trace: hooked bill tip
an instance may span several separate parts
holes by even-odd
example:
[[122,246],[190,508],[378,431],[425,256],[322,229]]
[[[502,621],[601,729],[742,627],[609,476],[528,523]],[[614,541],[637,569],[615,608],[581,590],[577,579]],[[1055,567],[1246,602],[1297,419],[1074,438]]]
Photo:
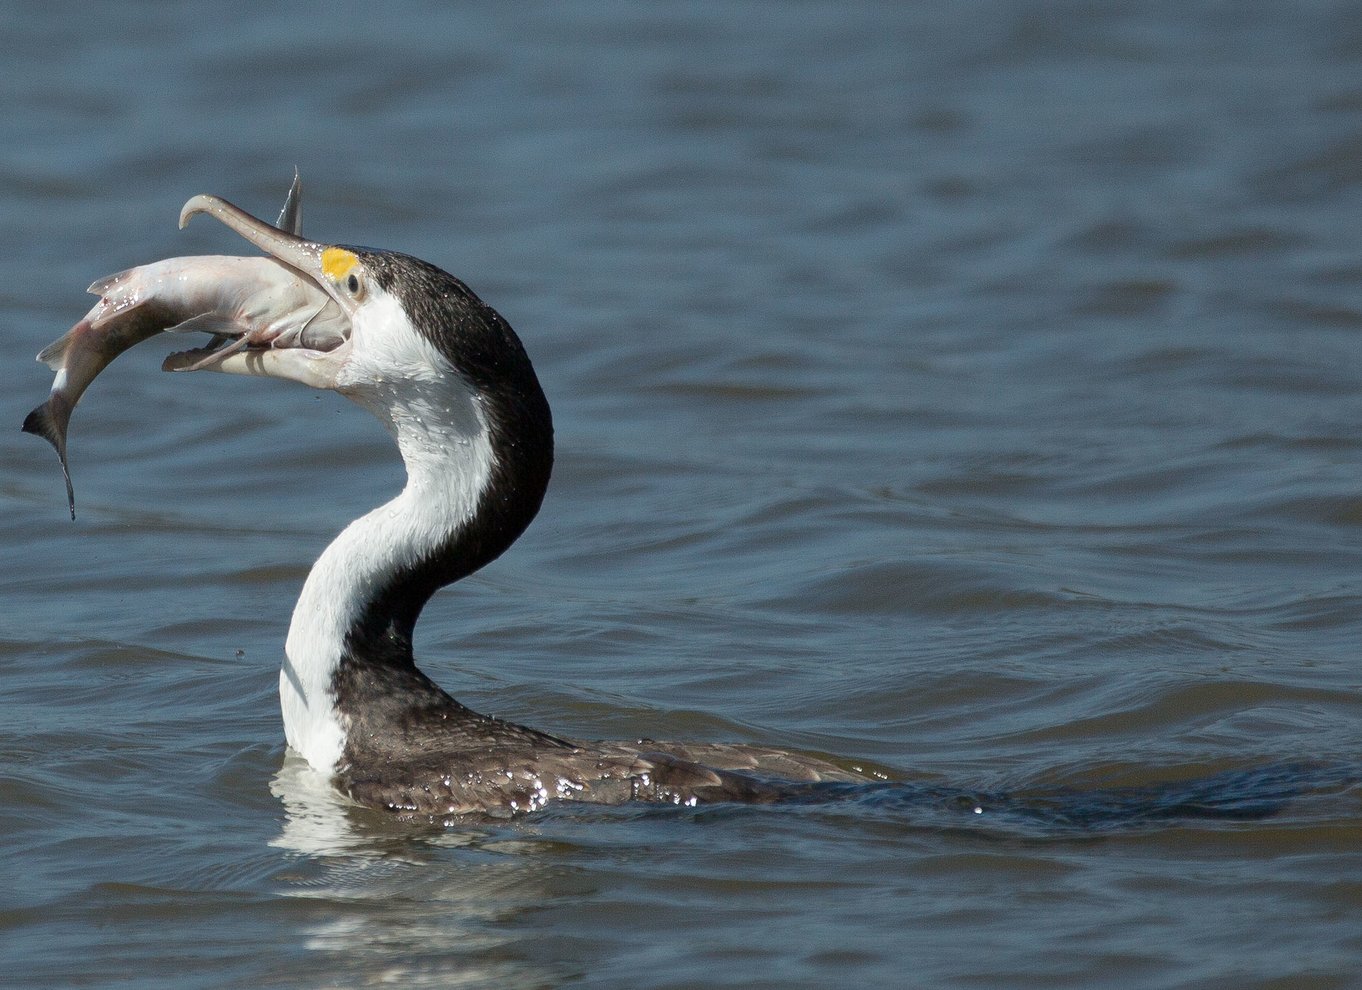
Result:
[[181,210],[178,223],[180,229],[184,229],[191,218],[197,214],[211,211],[218,201],[218,197],[205,194],[200,194],[192,197],[185,203]]

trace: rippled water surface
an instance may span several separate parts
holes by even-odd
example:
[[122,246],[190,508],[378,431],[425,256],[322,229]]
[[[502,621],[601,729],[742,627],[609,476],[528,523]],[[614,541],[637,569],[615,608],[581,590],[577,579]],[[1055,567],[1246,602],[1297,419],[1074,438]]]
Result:
[[[344,5],[290,12],[206,4],[8,5],[0,15],[0,182],[2,422],[0,631],[0,984],[48,987],[608,986],[1352,987],[1362,972],[1362,769],[1358,744],[1362,583],[1362,24],[1351,4],[999,3]],[[283,746],[275,689],[289,612],[307,568],[334,532],[401,485],[401,467],[380,425],[339,398],[262,380],[160,374],[161,341],[122,357],[81,402],[70,435],[79,520],[68,521],[55,457],[17,427],[51,382],[31,356],[83,314],[94,278],[163,256],[244,250],[217,224],[174,225],[184,199],[209,191],[271,216],[299,165],[310,235],[413,252],[462,276],[521,332],[556,412],[558,468],[541,516],[510,554],[430,604],[417,634],[426,669],[468,705],[569,735],[757,741],[889,767],[898,782],[781,808],[561,809],[499,827],[410,828],[341,804]]]

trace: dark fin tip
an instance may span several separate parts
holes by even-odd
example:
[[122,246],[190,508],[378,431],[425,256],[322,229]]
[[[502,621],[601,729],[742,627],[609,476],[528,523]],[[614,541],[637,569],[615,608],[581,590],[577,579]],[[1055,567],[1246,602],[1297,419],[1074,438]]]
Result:
[[58,454],[66,488],[71,519],[75,520],[74,491],[66,455],[64,439],[51,411],[51,399],[32,410],[26,417],[22,425],[22,431],[44,438],[54,447]]

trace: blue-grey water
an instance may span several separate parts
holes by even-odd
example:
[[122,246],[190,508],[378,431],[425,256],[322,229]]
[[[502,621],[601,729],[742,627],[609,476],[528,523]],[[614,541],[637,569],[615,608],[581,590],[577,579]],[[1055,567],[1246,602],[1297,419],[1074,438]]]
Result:
[[[0,923],[0,985],[21,987],[850,987],[1362,987],[1362,68],[1362,23],[1354,3],[848,2],[639,4],[598,0],[558,4],[26,4],[0,9],[0,423]],[[341,805],[282,745],[276,673],[293,601],[311,561],[343,523],[397,491],[401,466],[379,424],[338,397],[264,380],[160,374],[161,340],[121,357],[84,397],[70,432],[79,519],[70,522],[53,451],[17,428],[52,380],[32,356],[85,312],[94,278],[166,256],[247,250],[216,223],[174,224],[184,199],[208,191],[272,217],[297,164],[304,178],[304,226],[312,237],[413,252],[465,278],[523,336],[556,412],[558,467],[540,518],[505,558],[431,602],[417,631],[426,670],[468,705],[566,735],[761,741],[892,769],[900,784],[788,808],[563,809],[499,826],[411,827]]]

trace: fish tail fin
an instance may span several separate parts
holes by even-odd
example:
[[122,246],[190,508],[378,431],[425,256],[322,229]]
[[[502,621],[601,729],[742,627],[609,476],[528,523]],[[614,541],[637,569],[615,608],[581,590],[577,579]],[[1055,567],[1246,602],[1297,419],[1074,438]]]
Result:
[[62,395],[53,392],[45,402],[31,411],[25,419],[22,426],[24,432],[42,437],[52,444],[58,454],[66,486],[71,519],[75,520],[74,492],[66,453],[66,431],[73,407]]

